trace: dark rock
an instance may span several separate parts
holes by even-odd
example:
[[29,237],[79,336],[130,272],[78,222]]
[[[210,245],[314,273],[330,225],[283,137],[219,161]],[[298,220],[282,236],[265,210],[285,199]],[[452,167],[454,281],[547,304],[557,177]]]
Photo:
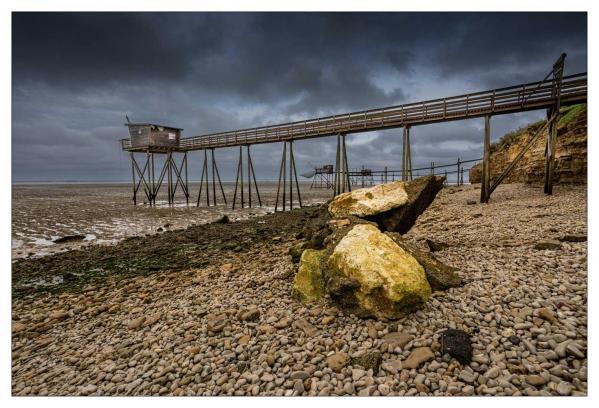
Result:
[[76,241],[80,241],[85,239],[85,235],[82,235],[79,234],[75,235],[68,235],[55,239],[53,242],[57,244],[62,243],[64,243]]
[[297,263],[300,261],[302,253],[306,249],[308,245],[305,241],[303,241],[289,248],[289,254],[291,255],[292,261],[293,263]]
[[226,224],[230,223],[230,219],[229,218],[227,215],[223,215],[223,216],[216,220],[215,223]]
[[378,351],[369,351],[358,357],[351,358],[350,364],[353,366],[359,366],[363,367],[368,370],[369,369],[373,369],[374,374],[378,373],[380,366],[382,362],[382,354]]
[[587,235],[565,235],[561,237],[560,236],[559,241],[566,242],[586,242],[587,240]]
[[248,321],[252,322],[254,321],[258,321],[260,317],[260,310],[255,308],[251,308],[253,309],[241,310],[238,314],[238,318],[243,321]]
[[562,244],[558,241],[554,240],[546,240],[544,241],[540,241],[535,244],[534,248],[538,250],[555,250],[560,249],[562,248]]
[[432,240],[428,239],[426,239],[427,246],[428,246],[431,252],[434,252],[441,251],[448,248],[449,246],[448,244],[441,242],[436,242]]
[[165,230],[161,227],[159,227],[158,229],[157,227],[157,232],[162,232]]
[[408,201],[405,205],[374,215],[365,217],[365,219],[376,222],[382,231],[391,231],[403,234],[407,233],[414,224],[419,215],[423,213],[433,201],[437,194],[443,187],[444,177],[431,175],[418,178],[405,184],[405,190],[408,196]]
[[462,364],[465,365],[470,363],[472,359],[472,355],[473,351],[470,336],[465,332],[461,330],[452,329],[448,329],[441,334],[441,354],[448,354],[457,360]]
[[467,200],[466,203],[468,205],[473,205],[477,204],[477,201],[475,200]]
[[73,282],[77,280],[77,276],[75,274],[68,272],[66,272],[66,273],[62,275],[64,282]]
[[331,232],[330,227],[329,229],[328,226],[320,229],[313,234],[312,235],[310,241],[310,247],[314,249],[320,249],[324,247],[324,242],[327,237]]
[[513,335],[509,337],[510,342],[515,345],[518,345],[521,341],[521,340],[518,336],[514,335]]

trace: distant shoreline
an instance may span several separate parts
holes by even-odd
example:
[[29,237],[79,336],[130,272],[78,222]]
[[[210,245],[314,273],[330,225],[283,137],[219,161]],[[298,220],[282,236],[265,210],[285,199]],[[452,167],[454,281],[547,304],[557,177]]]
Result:
[[[20,181],[11,183],[12,186],[40,185],[64,185],[75,184],[79,185],[90,184],[98,185],[131,184],[131,180],[127,181]],[[275,183],[279,180],[258,180],[258,183]],[[311,183],[311,180],[299,180],[299,183],[302,184]],[[235,180],[223,180],[222,183],[235,183]],[[189,180],[189,183],[200,183],[200,180]]]

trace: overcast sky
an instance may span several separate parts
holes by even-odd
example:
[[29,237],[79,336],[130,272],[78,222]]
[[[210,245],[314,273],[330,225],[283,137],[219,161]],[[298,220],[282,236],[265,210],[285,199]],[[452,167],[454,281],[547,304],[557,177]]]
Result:
[[[561,52],[567,52],[566,75],[587,70],[587,13],[139,13],[13,13],[12,181],[129,180],[131,171],[128,155],[120,150],[119,139],[126,137],[125,113],[134,121],[162,123],[184,128],[184,136],[270,124],[460,94],[543,79]],[[483,118],[464,121],[414,127],[411,133],[413,166],[482,157]],[[349,167],[401,168],[401,129],[347,136]],[[298,173],[334,161],[335,137],[294,143]],[[282,145],[274,144],[253,147],[254,168],[259,179],[276,178]],[[544,116],[544,111],[492,117],[492,139]],[[221,177],[228,180],[235,176],[237,152],[235,148],[216,150]],[[200,152],[190,154],[190,179],[200,179]]]

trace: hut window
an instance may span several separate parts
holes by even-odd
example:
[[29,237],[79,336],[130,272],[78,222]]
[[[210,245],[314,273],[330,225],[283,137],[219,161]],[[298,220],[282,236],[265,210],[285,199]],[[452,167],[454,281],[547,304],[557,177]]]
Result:
[[176,134],[174,133],[168,133],[169,140],[175,140],[176,138]]

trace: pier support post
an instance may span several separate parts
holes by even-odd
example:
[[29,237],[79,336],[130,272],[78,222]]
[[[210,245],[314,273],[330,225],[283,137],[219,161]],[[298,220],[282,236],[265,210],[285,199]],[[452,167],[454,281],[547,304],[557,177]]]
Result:
[[483,143],[484,147],[483,158],[483,164],[481,184],[481,190],[480,203],[488,203],[490,192],[490,116],[484,116],[484,136]]
[[402,159],[402,181],[412,181],[412,164],[411,159],[410,136],[410,126],[404,126],[403,131],[403,136]]
[[[561,101],[561,87],[563,76],[564,65],[566,54],[562,54],[555,64],[554,64],[552,72],[554,80],[552,90],[552,96],[556,98],[556,102],[555,105],[547,110],[547,119],[549,123],[546,146],[545,159],[544,193],[548,195],[552,195],[555,160],[555,152],[557,140],[557,127],[560,115]],[[555,120],[551,121],[549,120],[555,116]]]
[[215,155],[214,148],[210,148],[211,151],[209,159],[207,149],[204,149],[204,159],[201,176],[200,185],[196,206],[200,206],[201,196],[205,187],[206,202],[206,206],[210,206],[210,172],[208,162],[211,161],[210,167],[212,172],[212,205],[216,207],[217,203],[216,183],[218,182],[225,206],[227,203],[226,198],[220,177],[216,160],[215,159]]
[[169,151],[167,155],[167,176],[168,196],[168,200],[169,206],[172,206],[173,202],[173,193],[172,162],[171,158],[172,154],[173,153]]
[[150,205],[154,206],[155,208],[156,204],[156,191],[155,172],[155,168],[154,153],[151,153],[151,200]]
[[[252,181],[254,186],[259,206],[262,206],[261,198],[259,192],[250,151],[251,145],[246,145],[247,163],[247,180],[248,196],[248,208],[252,208]],[[238,189],[240,192],[240,204],[241,208],[245,208],[244,186],[243,175],[243,153],[242,146],[240,146],[239,157],[236,178],[233,202],[232,203],[232,209],[235,209]]]
[[[282,159],[281,159],[277,190],[275,206],[275,212],[278,211],[280,196],[282,199],[282,211],[285,211],[286,207],[287,174],[287,160],[289,161],[289,207],[291,211],[293,208],[293,185],[295,185],[299,206],[301,209],[302,205],[301,196],[293,151],[293,140],[288,141],[284,141]],[[287,150],[289,153],[289,158],[287,159]]]
[[337,134],[337,152],[336,156],[334,180],[334,197],[346,191],[351,192],[351,186],[347,156],[346,141],[346,134]]
[[[134,156],[134,152],[130,152],[130,156],[132,163],[133,194],[134,205],[138,204],[137,203],[137,193],[142,185],[143,185],[144,192],[151,206],[152,199],[151,192],[151,187],[149,181],[151,175],[150,170],[150,155],[148,152],[146,159],[143,169],[140,168]],[[136,181],[136,173],[139,179],[140,180]]]
[[207,156],[207,152],[208,151],[204,150],[204,159],[202,167],[202,171],[201,176],[200,185],[196,206],[198,206],[199,208],[202,193],[204,186],[204,181],[206,184],[206,205],[209,206],[210,204],[208,184],[208,176],[207,163],[208,161]]
[[132,169],[132,173],[133,193],[133,201],[134,205],[137,205],[136,194],[137,193],[135,175],[135,168],[133,152],[130,152],[131,163]]
[[461,165],[461,162],[459,157],[458,156],[457,163],[457,169],[456,176],[457,180],[456,185],[458,186],[462,185],[460,183]]
[[185,197],[187,206],[189,203],[189,193],[187,181],[187,176],[186,172],[187,166],[187,154],[185,153],[182,159],[180,167],[178,167],[171,154],[169,155],[170,159],[170,165],[176,178],[176,180],[173,185],[171,199],[173,205],[174,203],[174,198],[179,184],[183,193]]

